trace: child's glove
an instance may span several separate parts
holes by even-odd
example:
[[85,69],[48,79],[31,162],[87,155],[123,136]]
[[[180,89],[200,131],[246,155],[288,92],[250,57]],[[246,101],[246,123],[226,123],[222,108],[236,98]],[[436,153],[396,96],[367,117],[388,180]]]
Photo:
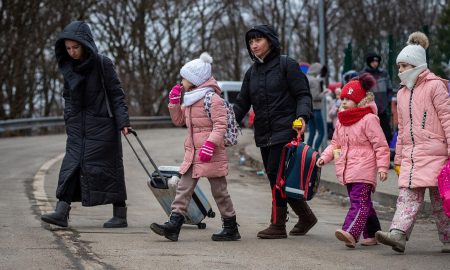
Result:
[[215,144],[209,141],[206,141],[200,150],[199,155],[200,161],[205,162],[209,162],[211,159],[213,155],[214,149],[215,151],[216,146]]
[[341,155],[341,148],[336,148],[338,149],[334,149],[333,152],[333,156],[335,160],[339,159]]
[[398,165],[394,165],[394,169],[398,176],[399,176],[400,172],[400,167],[402,166]]
[[181,99],[181,93],[182,89],[181,85],[177,84],[178,85],[173,86],[169,94],[169,103],[172,104],[179,104]]

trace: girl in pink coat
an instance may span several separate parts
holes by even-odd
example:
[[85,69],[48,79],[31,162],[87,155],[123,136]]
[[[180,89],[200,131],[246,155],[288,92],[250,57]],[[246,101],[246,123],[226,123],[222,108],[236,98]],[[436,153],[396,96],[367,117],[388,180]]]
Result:
[[[223,230],[211,236],[213,241],[231,241],[240,239],[234,207],[227,189],[226,175],[228,174],[228,160],[224,144],[224,137],[227,127],[227,113],[223,100],[220,96],[221,91],[216,81],[211,74],[211,68],[212,58],[206,53],[202,53],[199,59],[192,60],[183,66],[180,71],[182,78],[182,86],[176,84],[169,94],[169,110],[173,123],[177,126],[187,126],[187,134],[184,145],[185,151],[184,160],[180,167],[181,179],[178,184],[175,198],[172,204],[172,212],[168,221],[163,224],[152,223],[150,228],[156,233],[176,242],[190,201],[195,188],[200,177],[207,177],[211,186],[211,191],[223,219]],[[214,92],[211,99],[211,119],[207,114],[204,103],[205,95],[209,92]],[[182,88],[186,91],[183,98],[183,104],[180,105]]]
[[336,231],[335,235],[339,240],[344,241],[347,247],[354,248],[362,232],[364,239],[361,245],[376,245],[375,234],[381,227],[372,204],[371,194],[375,189],[377,182],[377,176],[382,181],[386,181],[390,158],[389,148],[379,121],[373,93],[368,92],[376,83],[375,79],[369,73],[364,73],[348,82],[343,88],[340,97],[342,102],[331,144],[326,148],[317,162],[319,168],[335,158],[336,174],[340,182],[347,187],[351,205],[342,228]]
[[425,50],[428,46],[428,38],[423,33],[415,32],[409,37],[407,46],[399,53],[396,61],[399,68],[399,75],[402,86],[397,95],[397,107],[399,123],[398,138],[394,163],[400,170],[398,182],[399,188],[399,195],[395,214],[389,232],[377,232],[376,237],[379,242],[391,246],[394,251],[404,252],[406,243],[409,238],[419,210],[424,200],[424,194],[427,187],[429,191],[433,212],[437,219],[436,223],[440,240],[443,244],[442,252],[450,252],[450,220],[445,214],[442,207],[442,203],[437,187],[437,176],[444,165],[447,161],[450,154],[450,100],[447,87],[447,81],[433,74],[427,67],[426,54]]

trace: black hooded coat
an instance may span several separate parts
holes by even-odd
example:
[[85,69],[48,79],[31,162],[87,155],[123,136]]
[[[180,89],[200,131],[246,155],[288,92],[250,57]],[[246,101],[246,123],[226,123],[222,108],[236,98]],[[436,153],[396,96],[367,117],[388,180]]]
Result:
[[[105,56],[99,55],[89,27],[85,22],[75,21],[65,27],[55,44],[55,52],[59,68],[64,78],[64,91],[63,96],[65,101],[64,116],[67,136],[66,153],[61,167],[56,195],[59,200],[69,196],[74,201],[81,201],[83,206],[92,206],[126,201],[126,191],[122,156],[121,129],[130,126],[127,106],[124,99],[125,95],[111,60]],[[67,39],[75,41],[82,45],[86,56],[83,61],[75,61],[67,53],[64,42]],[[108,113],[106,99],[108,98],[112,115]],[[103,77],[107,95],[106,98],[102,82]],[[74,185],[80,185],[74,189],[69,187]],[[103,61],[103,70],[100,62]],[[76,194],[67,194],[69,191]]]
[[[241,89],[233,108],[238,122],[240,122],[252,106],[255,114],[254,123],[255,135],[255,142],[257,147],[264,147],[291,141],[296,136],[296,132],[292,128],[292,123],[296,118],[301,117],[306,121],[309,120],[312,110],[312,100],[308,81],[304,73],[302,73],[297,62],[293,59],[287,56],[286,67],[281,67],[280,45],[278,37],[275,31],[272,27],[265,25],[260,25],[249,30],[246,34],[246,43],[249,54],[254,63],[246,72]],[[252,31],[258,31],[271,42],[271,50],[268,55],[264,58],[263,62],[256,58],[251,51],[249,44],[248,35]]]
[[374,77],[377,83],[372,90],[373,94],[374,93],[376,105],[377,105],[378,113],[384,113],[388,108],[393,95],[393,90],[390,78],[388,73],[383,69],[379,67],[374,69],[370,65],[373,59],[378,59],[379,63],[381,63],[381,56],[375,53],[370,53],[366,55],[366,63],[367,65],[360,73],[368,72]]

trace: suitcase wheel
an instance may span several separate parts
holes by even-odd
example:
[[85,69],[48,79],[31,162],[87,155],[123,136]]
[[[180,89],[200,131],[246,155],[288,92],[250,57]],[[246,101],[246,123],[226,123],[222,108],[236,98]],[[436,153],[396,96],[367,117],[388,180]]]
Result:
[[214,218],[215,217],[215,213],[216,212],[212,211],[212,209],[210,209],[207,214],[208,217],[210,218]]
[[198,229],[205,229],[206,227],[206,223],[198,223],[197,225]]

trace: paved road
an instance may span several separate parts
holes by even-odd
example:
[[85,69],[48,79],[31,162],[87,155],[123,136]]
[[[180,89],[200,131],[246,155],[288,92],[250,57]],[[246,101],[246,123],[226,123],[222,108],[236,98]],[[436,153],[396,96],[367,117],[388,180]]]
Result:
[[[267,226],[270,203],[269,189],[264,176],[256,176],[255,170],[238,165],[237,151],[247,143],[251,143],[251,137],[247,134],[239,145],[230,151],[231,165],[229,180],[229,189],[237,211],[242,241],[227,243],[210,241],[210,237],[221,225],[219,218],[207,219],[207,229],[200,230],[193,226],[184,226],[178,243],[169,242],[151,232],[148,227],[151,222],[163,222],[167,218],[145,184],[146,176],[128,146],[124,145],[124,158],[129,198],[129,227],[122,229],[103,229],[101,224],[111,216],[112,206],[85,208],[75,203],[71,212],[70,229],[60,229],[40,222],[41,212],[50,210],[55,204],[54,194],[60,162],[60,155],[64,150],[65,135],[4,139],[0,139],[0,169],[2,173],[0,179],[0,269],[243,269],[447,269],[450,261],[449,255],[441,253],[435,226],[426,219],[418,221],[405,255],[397,255],[385,246],[365,247],[358,246],[355,250],[349,250],[334,238],[334,231],[342,223],[346,210],[336,198],[323,194],[313,200],[311,204],[319,219],[318,223],[307,236],[276,240],[260,240],[255,237],[256,232]],[[184,129],[156,129],[143,131],[141,137],[158,164],[171,165],[181,163]],[[211,199],[207,181],[201,181],[200,185]],[[292,215],[287,228],[294,226],[295,219]],[[384,229],[389,225],[389,221],[381,221]],[[216,213],[218,208],[213,204]]]

